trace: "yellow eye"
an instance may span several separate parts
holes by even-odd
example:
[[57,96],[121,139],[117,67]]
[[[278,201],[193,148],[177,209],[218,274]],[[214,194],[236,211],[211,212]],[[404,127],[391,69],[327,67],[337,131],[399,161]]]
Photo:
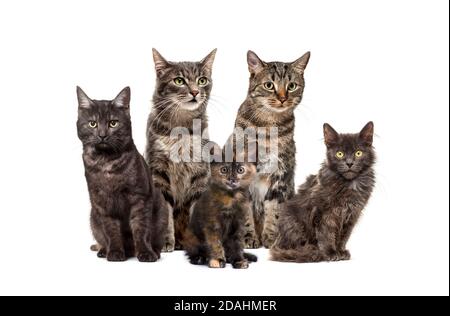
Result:
[[207,78],[205,77],[203,77],[199,79],[198,82],[199,86],[206,86],[208,83],[209,82]]
[[179,77],[178,77],[174,79],[174,83],[178,86],[181,86],[185,84],[185,80],[183,78]]
[[270,91],[274,90],[274,84],[271,82],[266,82],[264,85],[264,87],[265,89]]
[[359,151],[356,152],[355,155],[357,158],[361,158],[363,156],[363,152],[359,150]]
[[93,128],[97,128],[98,125],[96,121],[90,121],[88,125],[90,126],[88,127],[95,129]]
[[291,93],[292,92],[296,90],[297,90],[298,86],[296,83],[291,83],[288,85],[288,89]]
[[109,122],[109,127],[112,128],[116,128],[118,126],[119,122],[117,120],[113,120]]
[[339,159],[343,159],[345,157],[345,153],[341,151],[339,151],[336,153],[336,157]]
[[220,169],[220,173],[224,175],[228,173],[228,168],[227,167],[223,167]]

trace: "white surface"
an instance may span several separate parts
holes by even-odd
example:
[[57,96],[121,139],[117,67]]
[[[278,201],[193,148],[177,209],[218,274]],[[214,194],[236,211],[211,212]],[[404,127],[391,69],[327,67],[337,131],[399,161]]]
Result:
[[[343,1],[211,1],[207,0],[173,1],[41,1],[3,1],[0,5],[1,176],[0,225],[0,294],[250,295],[381,294],[409,295],[449,293],[449,187],[448,12],[448,1]],[[297,112],[298,184],[309,174],[317,171],[324,156],[322,125],[326,120],[340,131],[357,132],[370,120],[375,121],[377,136],[375,143],[379,156],[377,189],[350,243],[354,260],[346,263],[306,265],[282,264],[266,261],[267,251],[258,251],[261,260],[247,271],[214,271],[189,265],[181,253],[166,255],[160,263],[146,265],[131,261],[123,264],[109,264],[96,258],[89,250],[92,240],[89,229],[89,204],[81,157],[81,146],[76,135],[76,85],[80,85],[92,98],[112,98],[126,85],[132,86],[132,112],[136,145],[143,151],[145,144],[145,125],[155,84],[151,47],[157,47],[168,60],[200,60],[215,47],[219,48],[214,69],[214,99],[209,108],[212,139],[222,144],[232,130],[237,109],[246,96],[248,76],[245,51],[252,49],[266,60],[292,61],[311,49],[312,56],[306,75],[307,84],[304,102]]]

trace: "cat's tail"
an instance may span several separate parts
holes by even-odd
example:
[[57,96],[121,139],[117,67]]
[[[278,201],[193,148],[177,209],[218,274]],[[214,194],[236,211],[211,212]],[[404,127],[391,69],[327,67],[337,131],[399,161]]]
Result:
[[245,251],[244,256],[244,258],[250,262],[256,262],[258,261],[258,257],[257,256],[250,253],[246,253]]
[[282,249],[276,246],[271,249],[271,260],[276,261],[282,262],[305,263],[310,263],[326,261],[324,256],[317,246],[311,245],[305,245],[300,248],[296,249]]
[[191,264],[198,265],[205,265],[207,262],[208,253],[208,249],[203,245],[197,237],[192,231],[188,229],[183,234],[183,238],[181,244],[183,248],[186,252],[187,257],[188,257]]
[[92,245],[90,248],[90,249],[92,252],[96,252],[100,251],[102,247],[98,244],[94,244],[96,245]]

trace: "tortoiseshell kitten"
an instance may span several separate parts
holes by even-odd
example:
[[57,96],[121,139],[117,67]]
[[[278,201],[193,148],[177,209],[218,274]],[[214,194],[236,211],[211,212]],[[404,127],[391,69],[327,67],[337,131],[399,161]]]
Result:
[[196,204],[186,236],[184,245],[191,263],[197,265],[207,265],[211,268],[224,268],[228,262],[236,269],[247,269],[250,262],[257,262],[257,256],[243,252],[243,238],[246,213],[249,201],[248,197],[249,187],[256,173],[256,169],[253,164],[223,163],[212,162],[211,167],[211,178],[208,189]]
[[327,159],[318,175],[310,176],[300,188],[298,193],[291,201],[287,202],[280,218],[280,235],[271,251],[272,259],[276,261],[305,263],[312,262],[349,260],[351,257],[350,252],[345,248],[355,226],[371,196],[375,183],[375,175],[373,167],[376,159],[373,146],[374,124],[370,121],[359,134],[339,134],[328,124],[324,125],[325,142],[327,147]]
[[[212,88],[212,70],[216,49],[200,62],[168,62],[157,50],[153,50],[153,55],[157,77],[156,86],[153,99],[153,109],[148,119],[146,159],[152,171],[156,186],[161,189],[170,210],[168,230],[163,251],[170,252],[182,248],[181,243],[182,237],[187,227],[192,207],[206,189],[210,173],[209,163],[202,162],[202,157],[192,157],[196,152],[192,150],[191,154],[192,162],[175,162],[171,160],[171,152],[176,149],[177,142],[170,137],[173,128],[184,128],[189,131],[191,150],[195,142],[203,144],[208,143],[208,136],[206,132],[208,127],[208,121],[206,113],[208,102]],[[193,129],[194,120],[200,121],[203,136],[194,134]]]
[[[294,181],[296,164],[296,146],[294,138],[295,122],[294,111],[302,100],[305,86],[304,72],[310,59],[310,52],[305,54],[295,61],[290,63],[276,62],[263,62],[254,52],[250,51],[248,55],[248,65],[251,76],[247,98],[240,108],[236,120],[235,127],[244,129],[251,128],[266,128],[266,134],[270,135],[270,128],[278,128],[278,171],[270,173],[265,173],[266,163],[258,158],[257,165],[258,174],[255,183],[251,186],[252,209],[249,213],[246,236],[246,248],[258,248],[262,245],[268,248],[272,246],[278,234],[278,221],[280,205],[295,195],[295,185]],[[258,143],[259,148],[270,152],[270,144],[264,144]]]
[[91,215],[91,228],[98,245],[90,248],[94,251],[98,251],[98,257],[105,258],[109,261],[124,261],[129,257],[136,256],[140,262],[153,262],[159,259],[167,226],[168,212],[161,191],[153,186],[152,176],[146,163],[135,147],[132,137],[132,131],[130,115],[130,88],[125,88],[113,101],[100,101],[90,99],[78,86],[77,93],[79,102],[77,127],[78,131],[78,136],[83,145],[83,157],[86,178],[92,206]]

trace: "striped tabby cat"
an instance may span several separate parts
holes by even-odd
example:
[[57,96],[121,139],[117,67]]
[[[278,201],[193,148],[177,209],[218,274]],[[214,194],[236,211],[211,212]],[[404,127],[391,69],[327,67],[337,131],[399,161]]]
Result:
[[201,120],[201,131],[204,132],[208,126],[206,111],[212,87],[212,81],[211,76],[216,50],[212,51],[206,58],[199,62],[184,62],[176,63],[165,60],[158,51],[154,50],[153,54],[157,76],[156,88],[153,99],[153,109],[148,119],[146,159],[152,171],[156,186],[161,188],[165,198],[170,207],[171,213],[168,233],[163,251],[170,252],[176,249],[181,249],[181,240],[189,222],[191,209],[202,194],[206,190],[210,175],[210,163],[198,162],[175,162],[170,159],[170,154],[176,143],[170,136],[173,129],[177,127],[185,128],[190,131],[191,145],[191,159],[192,157],[192,143],[199,141],[203,144],[209,140],[193,135],[193,120]]
[[[253,210],[249,212],[245,242],[247,248],[259,248],[261,244],[268,248],[272,246],[277,236],[278,230],[277,220],[278,222],[280,204],[293,197],[295,192],[294,175],[296,165],[295,158],[296,151],[294,137],[295,118],[294,111],[302,99],[305,84],[304,73],[310,58],[309,52],[304,55],[293,63],[271,62],[264,62],[251,50],[248,54],[248,64],[251,75],[248,96],[239,111],[236,121],[236,127],[245,129],[250,128],[265,128],[269,136],[269,129],[273,127],[278,128],[278,170],[269,174],[263,172],[265,162],[258,159],[258,175],[251,190]],[[259,149],[271,150],[267,142],[264,144],[258,143]]]

